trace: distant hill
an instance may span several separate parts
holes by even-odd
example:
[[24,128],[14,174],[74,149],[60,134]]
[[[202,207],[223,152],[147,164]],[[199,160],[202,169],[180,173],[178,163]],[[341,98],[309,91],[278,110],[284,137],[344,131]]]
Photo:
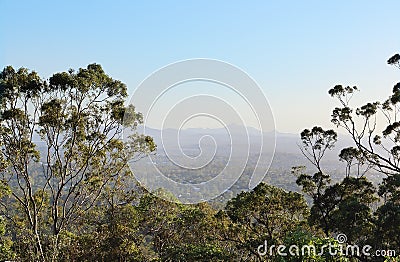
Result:
[[[295,183],[296,179],[291,173],[292,166],[306,166],[309,174],[314,173],[315,169],[302,154],[300,148],[301,144],[300,135],[291,133],[271,132],[264,133],[252,127],[246,129],[242,126],[232,125],[225,128],[192,128],[179,130],[175,129],[160,130],[151,128],[138,127],[137,132],[153,137],[157,145],[157,152],[149,157],[134,163],[134,173],[139,174],[145,177],[153,172],[156,172],[154,168],[150,168],[153,164],[157,166],[157,170],[174,181],[193,184],[203,183],[218,175],[229,163],[229,168],[234,172],[243,168],[243,158],[247,161],[244,167],[242,178],[222,196],[223,202],[243,190],[248,190],[249,180],[254,171],[257,164],[262,166],[261,172],[267,172],[264,179],[268,183],[289,190],[296,191],[300,190]],[[334,181],[343,177],[345,172],[345,164],[339,161],[339,153],[341,149],[352,145],[352,141],[347,136],[339,135],[337,145],[331,150],[327,151],[323,164],[324,170],[330,174]],[[43,157],[46,151],[45,144],[36,134],[34,139]],[[264,143],[268,162],[257,162],[260,154],[261,143]],[[376,184],[381,181],[382,175],[370,171],[368,177]],[[201,168],[189,168],[193,163]],[[270,166],[271,157],[272,161]]]
[[[226,148],[230,146],[230,138],[227,129],[229,129],[231,135],[247,135],[243,132],[244,128],[237,125],[231,125],[226,128],[217,128],[213,129],[209,128],[192,128],[179,130],[175,129],[166,129],[162,130],[150,128],[143,128],[142,126],[138,128],[138,133],[144,133],[153,137],[158,146],[159,150],[163,148],[162,144],[172,145],[172,142],[176,142],[176,138],[179,138],[180,147],[197,147],[202,136],[210,136],[214,138],[218,146]],[[300,135],[298,134],[275,132],[275,137],[276,141],[275,152],[280,153],[302,155],[299,146],[301,144]],[[252,127],[247,127],[248,137],[250,144],[256,145],[261,142],[261,137],[263,138],[263,142],[268,144],[268,146],[273,146],[272,144],[274,133],[272,132],[263,133],[259,130]],[[341,149],[351,145],[352,142],[347,136],[339,135],[338,141],[333,150],[327,152],[327,159],[334,160],[338,160],[338,155]],[[247,141],[242,141],[243,144],[247,144]]]

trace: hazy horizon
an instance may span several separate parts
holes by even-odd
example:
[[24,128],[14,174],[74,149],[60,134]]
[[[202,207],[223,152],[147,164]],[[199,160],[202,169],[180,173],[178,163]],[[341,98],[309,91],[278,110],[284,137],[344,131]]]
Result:
[[[99,63],[110,76],[127,84],[130,97],[144,79],[160,68],[175,62],[193,58],[208,58],[224,61],[240,68],[254,79],[263,91],[271,106],[277,130],[281,132],[296,133],[316,125],[332,128],[330,121],[331,110],[338,104],[326,92],[336,84],[357,85],[361,91],[354,98],[354,104],[358,106],[372,100],[381,100],[390,95],[392,87],[398,80],[398,72],[386,64],[388,58],[399,51],[400,37],[394,33],[398,30],[397,12],[400,8],[400,1],[386,1],[378,4],[372,1],[305,2],[270,2],[258,1],[250,3],[201,1],[188,3],[176,2],[147,2],[139,3],[127,1],[93,3],[76,1],[56,2],[1,1],[0,6],[2,10],[1,23],[0,60],[2,66],[26,67],[46,78],[57,72],[84,67],[93,62]],[[168,96],[163,106],[174,104],[174,99],[195,94],[214,92],[217,96],[233,102],[235,107],[242,109],[241,104],[232,92],[216,85],[198,88],[186,82]],[[190,123],[194,127],[213,127],[217,124],[199,119],[197,123]],[[255,122],[244,113],[245,121],[255,127]]]

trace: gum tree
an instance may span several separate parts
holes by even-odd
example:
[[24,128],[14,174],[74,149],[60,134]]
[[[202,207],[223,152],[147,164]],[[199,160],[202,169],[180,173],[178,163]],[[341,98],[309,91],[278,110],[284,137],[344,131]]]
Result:
[[[294,168],[293,173],[298,176],[297,182],[305,193],[312,197],[313,201],[310,218],[310,223],[323,229],[326,235],[338,232],[346,233],[350,242],[357,243],[374,240],[376,247],[388,248],[399,247],[400,213],[400,175],[400,82],[393,86],[391,97],[383,101],[369,102],[359,107],[351,106],[351,99],[355,93],[359,91],[357,87],[337,85],[329,90],[329,95],[338,100],[340,105],[332,111],[331,122],[346,132],[353,142],[353,146],[341,150],[339,159],[346,164],[345,177],[340,183],[331,184],[330,175],[322,171],[321,160],[326,151],[333,147],[336,140],[336,133],[332,130],[326,131],[316,126],[311,130],[304,130],[301,134],[302,144],[302,151],[306,158],[316,167],[317,171],[314,175],[309,175],[304,172],[304,168],[300,167]],[[371,169],[385,175],[385,176],[377,191],[364,175]],[[396,54],[389,59],[387,63],[400,69],[400,55]],[[377,195],[381,196],[382,204],[373,212],[371,206],[376,200]],[[380,129],[382,122],[384,127]]]
[[[349,100],[343,99],[353,93],[357,87],[345,87],[338,85],[329,90],[329,94],[340,101],[341,106],[334,109],[332,116],[332,122],[338,126],[344,128],[353,140],[355,147],[359,153],[365,160],[369,164],[377,171],[386,175],[381,184],[378,193],[383,199],[383,205],[379,207],[376,213],[376,217],[377,231],[375,235],[378,244],[386,248],[392,246],[400,246],[399,232],[400,228],[400,202],[399,200],[400,190],[400,121],[399,117],[400,111],[400,83],[396,83],[393,87],[391,95],[385,101],[370,102],[356,109],[352,108]],[[396,54],[387,60],[388,64],[400,69],[400,54]],[[385,124],[383,130],[378,130],[377,123],[379,119]]]
[[[392,94],[389,98],[382,102],[377,101],[373,102],[369,102],[362,106],[354,109],[350,104],[352,95],[359,89],[356,87],[337,85],[329,90],[329,94],[340,102],[341,106],[334,109],[332,113],[332,121],[336,126],[344,129],[352,139],[357,150],[365,159],[369,163],[378,171],[389,176],[400,172],[400,124],[399,120],[400,106],[400,82],[393,86]],[[400,69],[400,55],[396,54],[388,60],[388,64],[392,65]],[[378,130],[377,123],[379,118],[386,121],[384,130]]]
[[[85,68],[81,68],[76,72],[72,70],[55,74],[45,81],[36,72],[21,68],[17,70],[8,65],[0,74],[1,115],[0,124],[1,157],[7,166],[1,173],[1,182],[12,190],[9,198],[1,198],[2,214],[10,220],[15,228],[20,229],[17,237],[34,240],[35,246],[32,256],[26,259],[50,260],[56,258],[60,233],[64,232],[81,216],[96,205],[104,190],[130,174],[127,163],[156,149],[152,138],[134,133],[136,126],[142,122],[142,115],[136,112],[133,106],[124,107],[124,101],[127,96],[127,90],[125,84],[108,76],[99,64],[90,64]],[[121,133],[131,129],[129,138],[122,140]]]
[[286,236],[300,227],[305,227],[309,212],[306,201],[300,193],[294,192],[288,192],[284,190],[264,183],[261,183],[251,191],[247,191],[242,192],[232,199],[226,205],[225,210],[220,212],[218,216],[220,220],[226,219],[230,222],[221,233],[220,241],[228,243],[233,247],[231,252],[235,255],[236,259],[242,261],[259,261],[276,257],[276,253],[272,254],[266,254],[266,257],[261,256],[258,251],[258,247],[267,241],[269,245],[277,245],[282,244]]

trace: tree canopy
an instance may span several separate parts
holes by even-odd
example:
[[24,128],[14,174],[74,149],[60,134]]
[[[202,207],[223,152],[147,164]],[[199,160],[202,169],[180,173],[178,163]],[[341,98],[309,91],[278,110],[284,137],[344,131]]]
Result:
[[[371,245],[376,249],[400,251],[400,122],[397,116],[400,112],[400,82],[394,85],[391,96],[385,101],[367,103],[359,107],[351,106],[351,98],[359,91],[358,87],[336,85],[327,92],[339,101],[339,106],[333,109],[331,120],[334,125],[345,130],[354,144],[339,151],[338,160],[344,163],[343,177],[339,179],[336,173],[326,170],[324,162],[327,152],[334,148],[339,138],[335,130],[315,126],[300,133],[300,150],[313,169],[308,170],[303,166],[292,167],[299,188],[298,192],[288,191],[263,182],[251,190],[238,193],[221,206],[211,202],[186,205],[158,195],[171,196],[162,188],[155,192],[149,192],[135,181],[127,163],[155,152],[156,146],[152,138],[137,132],[137,127],[142,124],[142,115],[131,105],[126,107],[127,87],[121,81],[110,78],[98,64],[91,64],[84,68],[54,74],[48,79],[43,79],[36,72],[23,68],[16,70],[10,66],[5,67],[0,75],[0,260],[31,261],[383,261],[399,261],[400,258],[374,257],[357,254],[349,256],[339,253],[334,256],[325,252],[311,251],[307,254],[281,256],[276,249],[267,253],[266,244],[277,246],[313,246],[317,248],[329,245],[339,252],[342,247],[336,236],[346,234],[346,245]],[[385,175],[380,184],[375,184],[369,180],[370,171]],[[397,53],[386,62],[400,69],[400,57]],[[386,120],[384,130],[378,130],[376,121]],[[130,135],[122,139],[122,133]]]

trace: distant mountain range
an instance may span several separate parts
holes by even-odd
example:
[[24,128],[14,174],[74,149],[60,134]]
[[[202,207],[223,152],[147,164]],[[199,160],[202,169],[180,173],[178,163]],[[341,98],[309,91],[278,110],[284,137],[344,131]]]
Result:
[[[224,128],[192,128],[179,130],[171,128],[162,130],[140,126],[136,129],[138,133],[152,136],[157,146],[157,152],[149,157],[144,158],[134,164],[134,173],[144,179],[151,177],[159,172],[173,180],[184,183],[201,183],[213,177],[226,167],[234,173],[238,170],[244,170],[243,180],[239,180],[232,189],[235,193],[248,189],[248,179],[256,166],[260,165],[261,175],[266,174],[263,181],[288,190],[300,191],[296,183],[296,177],[291,174],[292,167],[299,166],[306,166],[308,174],[313,174],[316,170],[303,155],[300,149],[301,144],[300,135],[296,134],[276,132],[262,132],[254,128],[235,125],[231,125]],[[341,149],[352,145],[350,138],[339,134],[337,143],[332,150],[327,150],[322,162],[324,170],[331,175],[333,180],[337,181],[345,175],[345,163],[340,161],[338,156]],[[376,184],[381,181],[382,175],[375,173],[368,173],[369,178]],[[37,143],[40,151],[45,154],[45,145],[37,135]],[[265,154],[263,158],[259,158],[260,154]],[[243,160],[247,161],[245,165],[241,164]],[[156,173],[154,166],[158,169]],[[163,187],[163,183],[158,186]]]
[[[198,160],[201,162],[204,154],[204,159],[208,159],[216,145],[215,156],[216,161],[211,163],[210,169],[220,167],[223,159],[229,157],[230,151],[232,147],[240,151],[236,155],[237,159],[248,159],[249,163],[248,167],[254,166],[260,153],[260,144],[262,140],[266,145],[267,154],[271,157],[266,158],[268,163],[260,163],[267,167],[272,156],[272,162],[265,177],[265,181],[274,185],[290,190],[299,190],[295,182],[296,178],[291,173],[292,167],[299,166],[307,166],[307,173],[312,174],[316,171],[315,167],[305,158],[300,149],[302,145],[300,134],[296,134],[276,132],[270,132],[262,133],[258,130],[251,127],[246,130],[240,126],[232,125],[225,128],[192,128],[179,130],[175,129],[169,129],[161,130],[150,128],[138,127],[138,132],[152,136],[157,144],[157,156],[152,160],[157,163],[160,169],[167,173],[172,169],[170,159],[174,159],[178,161],[187,159],[186,156],[194,157],[192,161]],[[324,171],[330,173],[334,182],[344,177],[346,163],[339,161],[338,155],[343,148],[353,146],[352,140],[348,137],[344,135],[338,135],[338,140],[335,146],[331,150],[327,150],[323,159],[322,164]],[[367,177],[376,184],[380,183],[383,176],[372,170],[367,173]],[[232,146],[231,140],[238,139],[240,140]],[[242,184],[237,190],[245,189]],[[275,151],[272,150],[275,143]],[[247,147],[249,142],[250,148]]]
[[[219,147],[229,147],[232,137],[245,138],[240,142],[244,145],[248,143],[246,139],[248,138],[250,145],[256,145],[261,143],[261,138],[263,138],[263,143],[267,143],[267,146],[273,146],[274,136],[275,134],[275,152],[279,153],[294,154],[301,154],[300,148],[301,144],[300,135],[298,134],[275,132],[267,132],[263,133],[255,128],[251,127],[247,127],[247,135],[244,126],[230,125],[225,128],[191,128],[178,130],[170,128],[162,130],[147,127],[143,128],[142,126],[138,128],[138,133],[144,133],[154,138],[155,141],[159,148],[164,144],[170,145],[176,142],[179,137],[180,147],[185,147],[198,146],[200,139],[205,136],[213,137]],[[329,152],[327,152],[327,158],[337,158],[338,155],[341,149],[352,145],[352,141],[347,137],[343,135],[339,135],[337,145]]]

